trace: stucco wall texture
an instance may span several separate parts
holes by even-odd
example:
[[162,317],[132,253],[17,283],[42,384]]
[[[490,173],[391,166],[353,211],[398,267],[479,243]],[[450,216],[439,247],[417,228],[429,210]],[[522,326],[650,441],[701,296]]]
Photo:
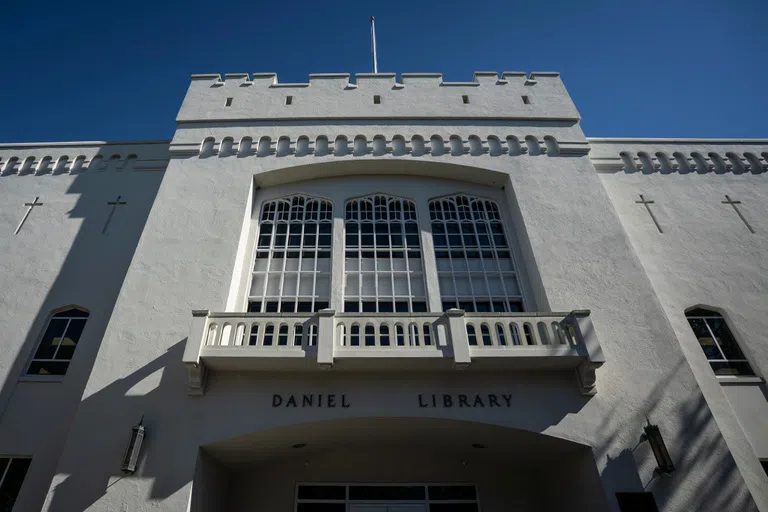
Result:
[[[172,141],[54,145],[0,145],[0,254],[0,323],[5,333],[0,369],[0,454],[32,456],[33,461],[17,501],[17,510],[176,511],[289,509],[296,481],[477,482],[483,510],[561,510],[568,504],[576,509],[619,511],[615,492],[650,490],[661,510],[768,510],[768,480],[759,463],[768,456],[768,408],[763,376],[768,364],[766,305],[768,301],[766,141],[656,141],[586,138],[579,125],[579,115],[558,74],[476,73],[472,82],[445,84],[439,75],[356,75],[312,75],[307,84],[280,84],[273,74],[196,75],[183,102]],[[262,200],[305,192],[333,199],[336,224],[342,224],[344,199],[379,191],[415,200],[425,252],[431,247],[427,199],[445,194],[470,193],[498,201],[511,242],[528,311],[588,309],[607,362],[597,371],[597,395],[581,396],[572,373],[548,370],[348,373],[210,372],[205,396],[187,395],[187,371],[180,361],[190,334],[191,310],[243,311]],[[32,380],[23,376],[52,310],[72,303],[90,310],[90,318],[65,378]],[[696,305],[722,311],[758,377],[752,379],[716,378],[686,320],[685,311]],[[474,409],[418,406],[417,394],[507,394],[510,407]],[[275,409],[274,394],[343,393],[352,404],[349,408]],[[646,417],[660,427],[677,471],[655,477],[656,460],[641,436]],[[130,430],[143,414],[147,435],[137,473],[126,476],[119,471]],[[390,421],[393,433],[414,431],[389,450],[376,448],[390,439],[376,424]],[[348,141],[349,151],[319,151],[325,136],[333,149],[340,134]],[[356,430],[368,433],[372,446],[345,444]],[[429,308],[439,310],[438,283],[427,283]],[[659,233],[638,195],[654,200],[652,208],[664,232]],[[756,232],[750,232],[724,197],[733,197]],[[18,234],[13,233],[34,197],[44,204],[32,210]],[[469,472],[474,456],[498,471]],[[343,286],[342,263],[333,265],[332,286]],[[548,499],[526,492],[546,479]],[[469,444],[486,443],[499,448],[479,456]],[[682,153],[691,167],[666,160],[662,154]],[[103,230],[116,196],[126,201]],[[297,442],[310,445],[306,456],[286,449]],[[541,452],[522,449],[529,443],[541,442]],[[499,475],[511,475],[516,484],[509,487]],[[567,499],[582,490],[580,503]]]

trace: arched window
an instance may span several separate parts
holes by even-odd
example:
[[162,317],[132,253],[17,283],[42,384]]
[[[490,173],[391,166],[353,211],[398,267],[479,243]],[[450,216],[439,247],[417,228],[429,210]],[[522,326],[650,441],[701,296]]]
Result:
[[498,206],[492,201],[465,195],[457,195],[431,200],[429,204],[438,273],[443,309],[459,308],[469,312],[514,312],[523,310],[522,298],[510,249],[504,231]]
[[425,288],[420,243],[420,237],[415,204],[408,200],[377,194],[350,200],[346,204],[345,222],[346,236],[345,259],[345,312],[426,312]]
[[686,312],[686,316],[710,364],[716,375],[754,375],[749,363],[740,349],[727,324],[721,314],[714,311],[702,308],[696,308]]
[[74,306],[53,314],[49,321],[41,340],[26,373],[28,375],[56,375],[61,376],[65,375],[72,358],[90,313]]
[[314,312],[328,307],[330,292],[330,271],[332,228],[332,206],[329,201],[301,194],[265,202],[262,209],[249,301],[248,312]]

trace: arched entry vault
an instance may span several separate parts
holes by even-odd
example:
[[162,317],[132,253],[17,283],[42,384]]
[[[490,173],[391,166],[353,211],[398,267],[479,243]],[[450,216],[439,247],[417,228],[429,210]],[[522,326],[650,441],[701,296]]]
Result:
[[[351,419],[298,424],[254,433],[201,446],[193,488],[191,512],[206,512],[214,510],[259,511],[294,510],[297,485],[311,483],[344,485],[359,484],[474,485],[482,512],[567,510],[601,511],[607,507],[591,448],[585,445],[541,434],[482,423],[430,418],[357,418]],[[420,508],[414,503],[413,512],[430,511],[428,504]],[[389,511],[385,506],[373,510]],[[459,512],[473,508],[455,508]]]

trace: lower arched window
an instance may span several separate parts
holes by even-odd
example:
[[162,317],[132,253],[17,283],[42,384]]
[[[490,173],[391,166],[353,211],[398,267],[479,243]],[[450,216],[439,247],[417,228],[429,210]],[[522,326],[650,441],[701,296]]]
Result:
[[721,314],[715,311],[702,308],[696,308],[687,312],[686,316],[715,374],[720,376],[737,375],[755,375]]
[[50,375],[61,376],[65,375],[72,359],[77,345],[84,329],[89,313],[83,309],[72,307],[53,314],[47,325],[39,344],[26,373],[28,375]]

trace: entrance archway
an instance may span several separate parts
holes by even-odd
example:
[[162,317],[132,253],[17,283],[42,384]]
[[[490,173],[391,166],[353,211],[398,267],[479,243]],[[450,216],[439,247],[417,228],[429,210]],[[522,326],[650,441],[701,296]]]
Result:
[[354,419],[301,424],[251,434],[214,443],[201,447],[193,488],[191,512],[227,511],[270,512],[278,510],[294,510],[298,512],[471,512],[545,511],[549,510],[596,511],[608,509],[591,449],[581,444],[545,435],[483,423],[429,418],[359,418]]

